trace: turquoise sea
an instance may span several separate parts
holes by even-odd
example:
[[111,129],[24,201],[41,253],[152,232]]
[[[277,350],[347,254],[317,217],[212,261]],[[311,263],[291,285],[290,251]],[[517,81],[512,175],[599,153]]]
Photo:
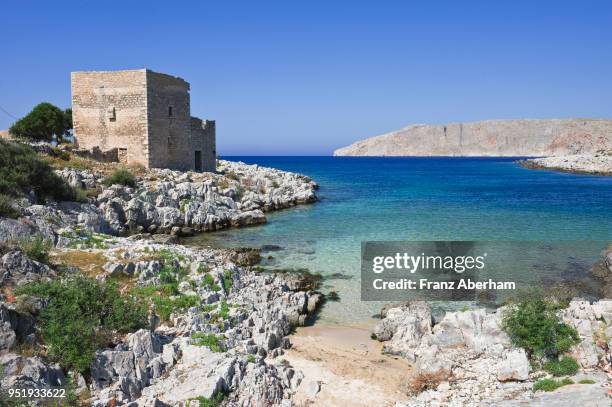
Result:
[[[345,324],[362,321],[378,311],[381,303],[360,302],[360,256],[361,242],[367,240],[437,240],[612,241],[612,177],[604,177],[525,169],[515,163],[516,158],[431,158],[285,157],[223,157],[227,159],[301,173],[312,177],[320,186],[320,202],[268,214],[268,223],[264,225],[205,234],[189,240],[193,244],[220,246],[251,246],[277,245],[283,249],[266,253],[274,258],[264,264],[273,268],[307,268],[311,271],[334,277],[324,281],[324,291],[336,290],[342,300],[326,304],[321,316],[323,320]],[[571,264],[586,264],[597,258],[601,248],[585,242],[577,245],[574,253],[566,253]]]

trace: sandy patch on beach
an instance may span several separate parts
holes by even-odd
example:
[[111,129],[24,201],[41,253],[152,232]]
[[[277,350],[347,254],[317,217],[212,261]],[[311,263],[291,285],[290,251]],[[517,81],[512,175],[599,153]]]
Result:
[[[293,400],[299,406],[391,406],[397,401],[406,399],[405,387],[410,371],[409,363],[399,358],[382,354],[382,344],[370,338],[374,322],[370,326],[348,327],[324,325],[299,328],[295,335],[291,335],[292,348],[286,352],[284,358],[288,360],[294,368],[303,372],[305,376]],[[313,396],[312,388],[315,381],[320,381],[320,392]]]

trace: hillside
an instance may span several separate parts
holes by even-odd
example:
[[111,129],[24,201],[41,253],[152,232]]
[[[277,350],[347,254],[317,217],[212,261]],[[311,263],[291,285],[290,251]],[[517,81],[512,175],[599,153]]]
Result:
[[586,154],[612,149],[612,120],[588,119],[561,119],[539,120],[491,120],[467,123],[454,123],[443,125],[412,125],[396,131],[362,140],[334,151],[334,156],[556,156],[576,154]]

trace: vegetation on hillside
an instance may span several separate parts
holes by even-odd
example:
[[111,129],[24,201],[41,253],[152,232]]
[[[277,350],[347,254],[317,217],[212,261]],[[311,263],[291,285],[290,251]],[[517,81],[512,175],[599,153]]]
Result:
[[42,263],[49,263],[49,253],[51,249],[51,243],[42,237],[44,236],[39,235],[20,241],[20,246],[26,255],[29,258]]
[[116,170],[103,181],[106,186],[110,186],[116,184],[125,186],[134,187],[136,186],[136,179],[132,173],[128,170],[124,168],[121,168]]
[[50,103],[44,102],[34,107],[32,111],[16,122],[10,128],[10,133],[17,137],[31,140],[46,141],[52,141],[55,135],[59,143],[68,134],[68,130],[72,129],[72,109],[62,110]]
[[79,276],[49,281],[30,283],[18,288],[15,294],[34,297],[43,299],[47,304],[35,317],[40,325],[42,337],[48,350],[48,356],[59,363],[65,368],[85,373],[89,368],[97,348],[109,345],[113,332],[125,333],[132,332],[147,326],[147,318],[146,307],[137,303],[131,296],[122,296],[114,283],[103,283],[91,278]]
[[565,352],[569,351],[571,347],[579,342],[579,337],[576,329],[562,322],[557,314],[560,309],[564,308],[567,304],[543,298],[532,297],[511,306],[504,316],[503,327],[509,335],[514,345],[525,349],[529,355],[538,359],[548,358],[552,359]]
[[38,200],[42,202],[49,197],[58,200],[72,200],[76,197],[74,190],[54,172],[52,168],[45,162],[29,147],[22,144],[0,140],[0,194],[7,196],[16,197],[33,192]]
[[560,359],[552,359],[546,362],[543,366],[544,370],[556,377],[563,376],[568,376],[576,374],[579,370],[580,366],[578,362],[573,358],[569,356],[564,356]]

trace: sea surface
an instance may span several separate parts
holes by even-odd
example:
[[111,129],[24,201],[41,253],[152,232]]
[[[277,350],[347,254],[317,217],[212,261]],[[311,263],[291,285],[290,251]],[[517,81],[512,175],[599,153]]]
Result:
[[[515,163],[516,158],[439,158],[285,157],[223,157],[230,160],[276,168],[308,175],[320,185],[318,192],[319,202],[268,214],[268,224],[200,235],[187,243],[219,247],[277,245],[282,249],[266,253],[273,258],[264,262],[265,266],[272,268],[306,268],[315,273],[333,277],[324,280],[323,291],[337,291],[341,301],[326,303],[320,318],[329,323],[356,324],[369,318],[380,309],[381,303],[360,301],[360,254],[362,241],[437,240],[515,241],[533,241],[535,246],[544,241],[578,241],[568,249],[550,250],[549,259],[541,259],[533,269],[521,270],[525,277],[540,282],[540,273],[564,277],[568,272],[583,273],[586,266],[597,260],[602,247],[589,241],[612,241],[612,177],[578,175],[549,171],[524,169]],[[554,267],[541,267],[548,260]],[[512,268],[513,261],[510,257],[507,263]]]

